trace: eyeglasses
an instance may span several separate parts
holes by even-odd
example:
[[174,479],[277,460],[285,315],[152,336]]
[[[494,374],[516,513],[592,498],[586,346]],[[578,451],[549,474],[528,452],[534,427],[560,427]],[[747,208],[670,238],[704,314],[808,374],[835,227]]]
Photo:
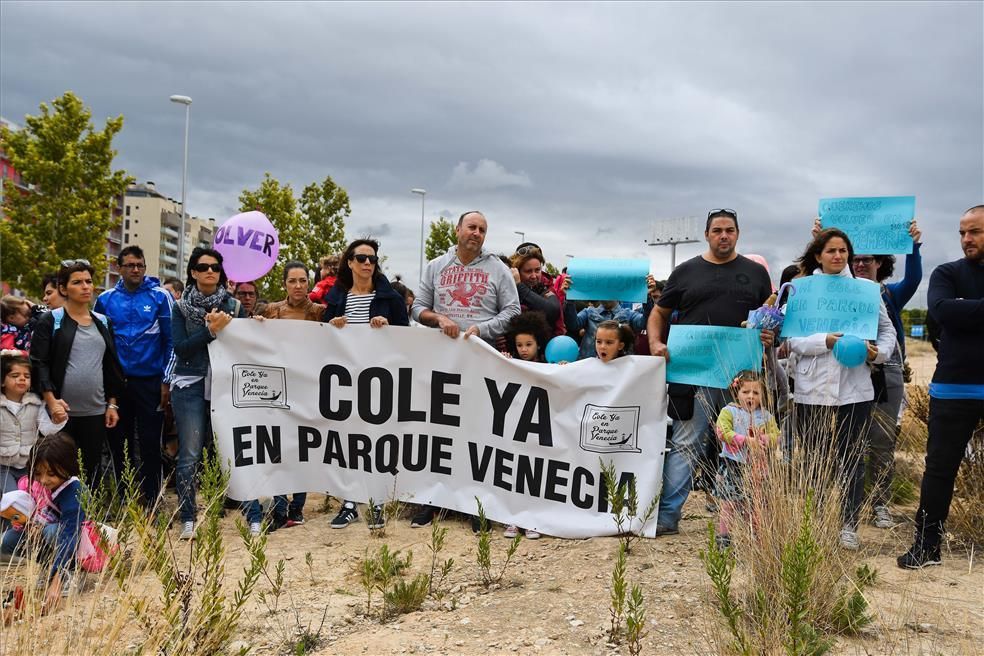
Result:
[[121,269],[140,270],[146,269],[146,263],[128,263],[119,265]]
[[875,259],[873,256],[856,256],[853,260],[853,264],[858,265],[869,266],[874,263]]
[[374,265],[378,263],[379,258],[375,255],[361,254],[354,254],[351,259],[354,259],[360,263],[364,263],[368,262]]
[[238,297],[256,297],[258,292],[253,291],[238,291],[234,293]]
[[205,263],[196,263],[192,268],[195,272],[203,273],[210,270],[216,273],[221,273],[222,269],[222,265],[219,263],[213,263],[209,264]]
[[725,214],[731,216],[737,221],[738,217],[736,210],[725,208],[718,208],[716,209],[712,209],[708,214],[708,219],[715,215]]
[[63,267],[69,267],[77,265],[91,266],[90,260],[82,259],[74,259],[72,260],[62,260],[60,264]]

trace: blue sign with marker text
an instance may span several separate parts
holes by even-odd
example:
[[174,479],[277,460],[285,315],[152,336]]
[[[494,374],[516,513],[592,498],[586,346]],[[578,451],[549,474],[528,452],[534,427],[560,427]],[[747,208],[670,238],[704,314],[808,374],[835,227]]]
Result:
[[671,325],[667,346],[669,354],[666,371],[666,381],[722,389],[727,388],[738,373],[744,370],[761,370],[763,351],[759,330],[751,328],[687,325]]
[[640,259],[603,259],[575,258],[568,263],[568,273],[573,283],[567,294],[568,300],[595,301],[607,301],[612,300],[645,303],[648,295],[647,278],[650,264],[648,260]]
[[791,281],[795,292],[788,301],[781,337],[804,337],[819,333],[840,333],[857,336],[862,339],[873,339],[877,337],[879,310],[881,303],[879,286],[872,281],[837,275],[816,274]]
[[823,228],[839,228],[847,234],[851,241],[855,254],[911,254],[914,245],[908,230],[915,214],[915,196],[892,197],[827,198],[819,200],[819,216]]

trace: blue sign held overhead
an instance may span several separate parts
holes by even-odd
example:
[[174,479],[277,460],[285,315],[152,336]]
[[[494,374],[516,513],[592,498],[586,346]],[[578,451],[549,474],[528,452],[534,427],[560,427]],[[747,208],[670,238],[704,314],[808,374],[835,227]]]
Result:
[[648,260],[640,259],[605,259],[575,258],[568,263],[568,273],[573,283],[567,294],[568,300],[595,301],[607,301],[612,300],[645,303],[648,297],[647,278],[650,264]]
[[915,196],[893,197],[824,198],[819,201],[819,216],[823,228],[839,228],[847,234],[851,241],[855,254],[912,254],[913,244],[909,230],[915,211]]
[[727,388],[738,373],[744,370],[761,370],[763,353],[759,330],[750,328],[686,325],[671,325],[667,346],[669,354],[666,371],[666,381],[723,389]]
[[841,333],[872,340],[877,337],[879,311],[881,300],[879,286],[872,281],[837,275],[816,274],[791,281],[795,291],[786,305],[786,315],[781,333],[781,337],[805,337],[818,333]]

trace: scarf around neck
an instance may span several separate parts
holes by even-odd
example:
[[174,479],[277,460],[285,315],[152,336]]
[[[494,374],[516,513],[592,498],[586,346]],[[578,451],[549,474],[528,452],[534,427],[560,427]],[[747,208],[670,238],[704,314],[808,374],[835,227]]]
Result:
[[187,321],[204,326],[205,322],[205,316],[208,312],[221,306],[229,295],[227,290],[222,286],[217,287],[216,292],[210,295],[205,295],[195,286],[189,286],[185,290],[178,304]]

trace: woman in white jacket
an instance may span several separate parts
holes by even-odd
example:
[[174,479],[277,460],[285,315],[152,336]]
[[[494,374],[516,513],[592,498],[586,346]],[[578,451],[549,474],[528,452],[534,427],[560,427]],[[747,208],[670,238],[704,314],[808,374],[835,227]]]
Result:
[[[802,447],[810,453],[830,453],[831,440],[835,442],[837,458],[843,485],[842,500],[843,527],[840,536],[841,545],[848,549],[858,549],[860,545],[857,533],[864,486],[863,456],[873,407],[874,391],[869,366],[844,367],[833,355],[833,348],[842,333],[819,333],[807,337],[791,338],[788,343],[796,364],[791,369],[794,382],[797,423]],[[852,245],[846,234],[836,229],[826,229],[817,234],[798,262],[805,275],[824,274],[848,277],[854,276],[850,264],[854,254]],[[896,334],[883,302],[880,302],[877,339],[867,344],[867,363],[878,364],[888,361],[895,348]]]

